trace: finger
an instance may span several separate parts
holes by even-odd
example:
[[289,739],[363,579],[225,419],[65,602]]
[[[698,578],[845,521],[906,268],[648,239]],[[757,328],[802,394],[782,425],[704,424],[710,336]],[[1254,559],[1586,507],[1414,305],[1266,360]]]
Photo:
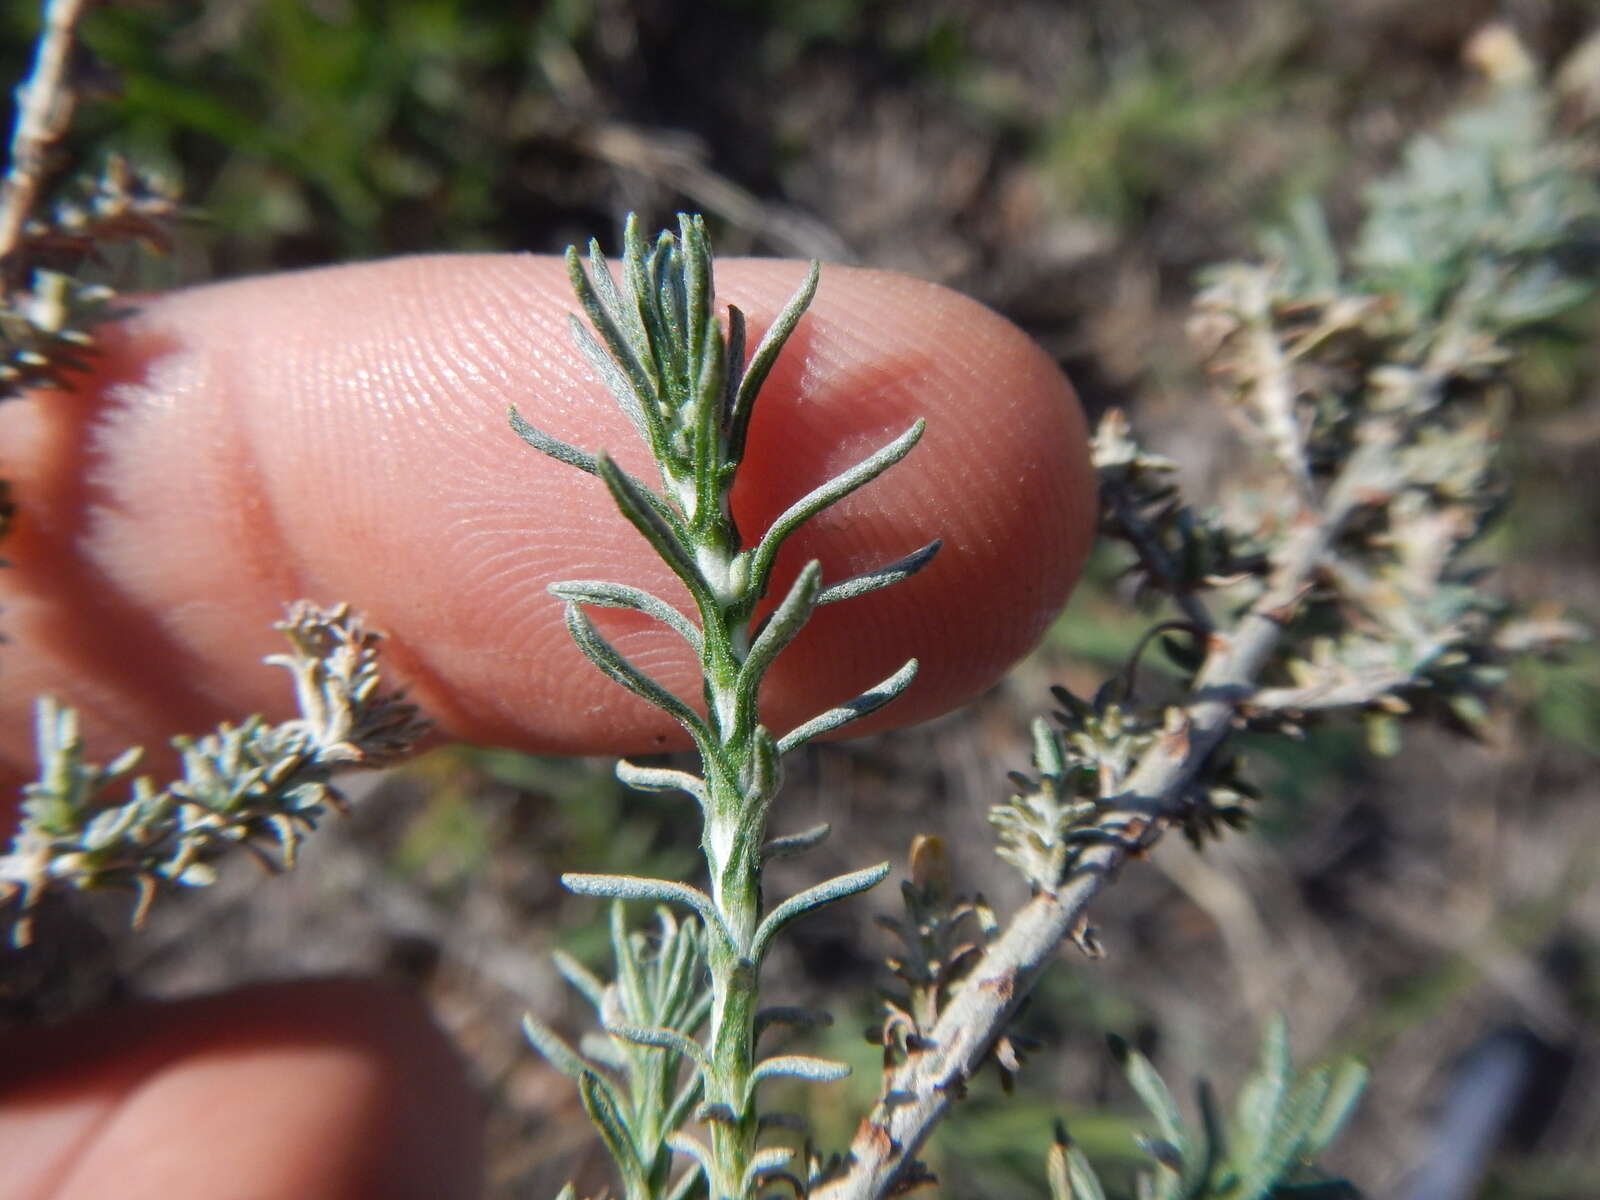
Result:
[[331,982],[261,987],[184,1003],[133,1006],[70,1024],[8,1036],[0,1045],[6,1067],[0,1087],[0,1167],[6,1195],[45,1195],[64,1200],[114,1195],[131,1200],[196,1200],[245,1195],[262,1200],[355,1200],[368,1197],[427,1200],[477,1196],[481,1189],[481,1105],[469,1086],[455,1052],[414,999],[371,983]]
[[[507,428],[508,405],[551,434],[590,450],[606,449],[640,478],[655,479],[640,441],[571,346],[566,321],[574,305],[561,263],[548,257],[425,257],[236,282],[148,300],[134,318],[104,330],[96,370],[81,389],[0,405],[0,474],[15,481],[20,510],[0,588],[6,643],[0,653],[0,755],[26,761],[30,697],[48,691],[84,708],[99,749],[152,741],[250,711],[283,712],[287,690],[280,673],[257,663],[278,646],[269,627],[287,600],[348,601],[387,633],[390,669],[452,736],[546,751],[621,753],[683,744],[668,719],[597,673],[571,643],[547,584],[572,577],[627,581],[686,604],[682,590],[613,507],[601,482],[526,448]],[[1062,603],[1088,544],[1093,499],[1080,410],[1056,367],[1013,326],[958,294],[892,274],[831,267],[759,403],[734,506],[742,530],[758,532],[791,501],[926,416],[928,434],[904,462],[801,530],[781,560],[780,584],[813,556],[835,580],[943,537],[943,552],[913,581],[825,609],[773,671],[764,696],[767,723],[780,731],[863,690],[916,655],[923,670],[909,694],[883,711],[883,723],[922,720],[976,695],[1033,643]],[[677,635],[631,613],[603,612],[594,619],[619,649],[686,698],[699,699],[698,671]],[[796,263],[736,259],[719,264],[721,296],[745,309],[756,338],[804,275]]]

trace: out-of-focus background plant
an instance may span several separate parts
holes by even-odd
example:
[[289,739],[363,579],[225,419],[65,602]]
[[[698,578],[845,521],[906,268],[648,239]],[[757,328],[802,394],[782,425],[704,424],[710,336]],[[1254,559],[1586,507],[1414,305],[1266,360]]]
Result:
[[[168,256],[107,263],[123,290],[426,249],[560,250],[637,212],[654,228],[682,207],[706,213],[720,252],[794,253],[903,269],[975,294],[1029,330],[1064,364],[1092,412],[1123,407],[1200,501],[1238,466],[1185,331],[1201,266],[1260,253],[1263,228],[1295,226],[1301,198],[1321,195],[1336,240],[1354,232],[1365,185],[1395,166],[1405,142],[1506,74],[1550,63],[1560,123],[1600,151],[1600,54],[1590,5],[1367,0],[1334,8],[1262,0],[876,3],[867,0],[489,3],[439,0],[215,0],[104,6],[86,20],[88,103],[68,150],[95,170],[109,147],[176,180],[204,221],[183,228]],[[1519,668],[1509,687],[1526,708],[1491,713],[1474,745],[1443,734],[1409,734],[1405,756],[1374,761],[1359,723],[1254,744],[1257,832],[1195,853],[1170,839],[1093,914],[1111,958],[1052,973],[1019,1024],[1044,1044],[1006,1100],[986,1075],[926,1155],[950,1196],[1045,1196],[1041,1152],[1057,1114],[1096,1163],[1134,1165],[1148,1121],[1102,1047],[1109,1031],[1143,1050],[1173,1086],[1204,1073],[1231,1097],[1252,1065],[1267,1012],[1287,1011],[1299,1062],[1358,1052],[1379,1064],[1360,1111],[1326,1159],[1376,1195],[1558,1197],[1599,1194],[1600,1093],[1584,1084],[1600,1065],[1600,796],[1600,656],[1581,648],[1560,665]],[[370,783],[386,794],[306,848],[311,868],[263,886],[246,863],[126,937],[108,912],[105,984],[158,994],[325,969],[394,971],[424,984],[496,1097],[492,1166],[497,1195],[551,1195],[565,1177],[596,1178],[588,1126],[569,1088],[520,1044],[516,1022],[529,1006],[549,1020],[568,1002],[544,952],[554,945],[596,964],[608,939],[592,905],[559,892],[563,866],[682,877],[695,853],[668,800],[621,792],[606,766],[455,748]],[[1109,554],[1040,652],[976,708],[932,728],[795,754],[793,794],[837,810],[854,844],[818,850],[806,874],[902,854],[913,831],[943,831],[958,879],[1010,908],[1020,885],[989,856],[984,810],[1030,753],[1027,728],[1052,682],[1086,693],[1121,668],[1147,626],[1113,576],[1122,559]],[[1516,487],[1497,551],[1514,561],[1500,582],[1514,597],[1558,596],[1580,615],[1600,615],[1600,314],[1589,304],[1540,337],[1515,367],[1518,406],[1505,445]],[[803,924],[772,967],[801,996],[830,976],[883,974],[857,908]],[[0,74],[21,78],[37,17],[19,4],[0,15]],[[879,1051],[858,1038],[866,1011],[839,1016],[825,1053],[855,1061],[869,1096]],[[1483,1155],[1458,1191],[1440,1191],[1434,1163],[1462,1164],[1461,1137]],[[848,1140],[816,1111],[820,1142]]]

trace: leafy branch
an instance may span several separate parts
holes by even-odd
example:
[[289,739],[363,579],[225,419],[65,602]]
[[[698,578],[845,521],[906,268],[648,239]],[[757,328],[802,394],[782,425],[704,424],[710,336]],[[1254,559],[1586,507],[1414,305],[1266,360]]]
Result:
[[[330,780],[338,769],[385,765],[412,747],[428,726],[400,693],[384,689],[378,670],[378,637],[344,606],[325,611],[300,601],[277,626],[291,645],[288,652],[267,658],[292,676],[299,716],[275,725],[256,716],[196,738],[177,737],[172,744],[180,756],[179,778],[159,788],[150,777],[132,775],[142,753],[135,747],[103,765],[87,760],[76,712],[45,696],[36,703],[36,733],[39,779],[24,786],[21,824],[9,851],[0,856],[0,913],[15,901],[14,943],[26,945],[31,935],[29,914],[52,889],[132,888],[138,896],[134,922],[139,923],[158,890],[165,886],[203,886],[215,880],[214,861],[235,846],[246,848],[272,871],[292,866],[300,840],[328,810],[341,810],[344,799]],[[119,801],[106,795],[112,785],[127,786],[129,798]]]
[[[904,580],[932,559],[937,543],[850,579],[825,583],[820,562],[806,563],[763,618],[756,611],[773,589],[777,554],[790,535],[811,517],[867,484],[910,452],[922,434],[921,420],[862,461],[796,500],[760,536],[747,540],[737,526],[729,502],[758,392],[814,295],[819,274],[815,265],[746,361],[744,314],[730,305],[725,336],[715,310],[711,252],[701,217],[681,216],[677,228],[648,243],[632,218],[625,229],[620,283],[594,242],[586,258],[569,249],[568,273],[589,325],[573,320],[573,337],[656,460],[660,491],[626,473],[605,453],[576,448],[537,429],[512,410],[512,430],[541,453],[600,478],[623,515],[681,581],[695,607],[693,620],[657,596],[625,584],[586,580],[554,584],[550,591],[565,602],[567,627],[582,652],[609,678],[667,713],[688,732],[701,759],[701,775],[620,763],[618,776],[635,787],[686,792],[700,808],[709,888],[628,876],[566,875],[564,885],[582,894],[680,905],[699,916],[711,986],[704,1044],[686,1042],[686,1030],[645,1042],[662,1051],[676,1051],[705,1100],[699,1114],[709,1128],[709,1145],[680,1130],[665,1142],[694,1163],[673,1194],[698,1172],[716,1200],[753,1197],[767,1181],[784,1180],[792,1149],[756,1144],[769,1117],[757,1104],[760,1083],[781,1074],[823,1081],[846,1073],[844,1065],[796,1055],[756,1058],[759,974],[771,942],[790,921],[873,886],[889,872],[886,862],[824,881],[763,910],[760,879],[766,858],[815,846],[827,832],[767,844],[767,813],[782,784],[784,754],[891,701],[911,683],[917,665],[910,661],[881,684],[777,736],[758,721],[757,700],[763,677],[817,608]],[[704,709],[673,693],[609,644],[585,612],[588,607],[628,608],[651,617],[681,637],[698,657],[704,686]],[[586,1106],[616,1158],[628,1200],[655,1198],[660,1159],[631,1151],[622,1107],[591,1101],[602,1094],[581,1075]],[[529,1033],[548,1057],[553,1046],[535,1022]]]
[[1137,445],[1120,413],[1109,413],[1094,438],[1106,534],[1127,544],[1140,590],[1169,598],[1181,618],[1160,641],[1182,674],[1182,694],[1169,704],[1138,704],[1120,679],[1087,702],[1058,691],[1065,710],[1036,728],[1035,777],[1017,777],[1018,793],[993,811],[1002,855],[1020,869],[1035,891],[955,987],[910,1053],[886,1069],[879,1105],[854,1138],[839,1176],[811,1194],[835,1200],[884,1196],[921,1175],[916,1151],[985,1059],[1063,939],[1089,946],[1087,908],[1126,863],[1177,824],[1197,843],[1244,819],[1250,791],[1229,742],[1242,726],[1292,733],[1337,713],[1362,715],[1379,749],[1393,748],[1401,715],[1427,711],[1468,732],[1480,728],[1509,655],[1558,649],[1580,634],[1569,622],[1525,618],[1487,589],[1471,550],[1504,506],[1504,487],[1491,458],[1508,407],[1517,339],[1570,311],[1592,291],[1573,265],[1590,246],[1600,207],[1583,152],[1556,132],[1546,96],[1532,79],[1511,79],[1412,148],[1400,170],[1369,192],[1367,220],[1346,266],[1314,207],[1303,207],[1267,262],[1219,268],[1199,300],[1195,327],[1238,425],[1268,465],[1257,481],[1236,483],[1207,514],[1181,500],[1168,463]]
[[46,0],[31,75],[18,90],[19,107],[10,143],[6,173],[0,185],[0,398],[34,386],[65,386],[72,371],[82,371],[92,344],[92,326],[113,311],[114,291],[85,277],[82,269],[113,243],[132,242],[158,248],[167,246],[167,227],[178,214],[176,191],[165,181],[113,155],[97,175],[71,180],[62,190],[55,187],[59,144],[67,136],[77,101],[73,68],[81,48],[76,37],[88,0]]
[[[1111,1046],[1129,1082],[1156,1123],[1156,1135],[1140,1138],[1140,1147],[1152,1158],[1155,1172],[1139,1176],[1138,1195],[1157,1200],[1351,1200],[1359,1194],[1344,1180],[1330,1179],[1315,1170],[1313,1163],[1334,1139],[1364,1089],[1368,1072],[1354,1061],[1315,1067],[1296,1077],[1290,1066],[1286,1025],[1275,1018],[1264,1033],[1258,1068],[1242,1085],[1231,1123],[1224,1121],[1208,1082],[1197,1086],[1200,1129],[1187,1130],[1171,1093],[1150,1062],[1122,1040],[1113,1037]],[[1106,1200],[1101,1181],[1083,1154],[1060,1123],[1046,1163],[1052,1200]]]

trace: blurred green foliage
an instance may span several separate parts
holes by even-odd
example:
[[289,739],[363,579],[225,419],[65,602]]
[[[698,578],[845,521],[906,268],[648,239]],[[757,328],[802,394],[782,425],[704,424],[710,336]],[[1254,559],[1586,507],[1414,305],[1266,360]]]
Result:
[[[232,272],[412,250],[522,247],[517,221],[539,197],[518,194],[521,143],[538,130],[541,106],[557,91],[554,80],[591,24],[590,0],[519,4],[446,0],[256,0],[252,3],[115,5],[93,11],[84,28],[85,42],[117,75],[117,95],[83,113],[82,153],[93,155],[109,144],[182,178],[188,200],[212,219],[214,260],[203,269]],[[8,46],[23,46],[33,18],[27,4],[10,8]]]

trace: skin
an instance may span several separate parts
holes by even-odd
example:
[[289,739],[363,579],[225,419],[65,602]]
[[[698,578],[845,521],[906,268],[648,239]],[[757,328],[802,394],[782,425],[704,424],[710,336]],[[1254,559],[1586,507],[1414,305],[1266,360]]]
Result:
[[[560,262],[539,257],[421,257],[232,283],[146,300],[134,317],[101,331],[102,351],[84,388],[0,405],[0,469],[22,505],[0,580],[6,641],[0,649],[0,767],[19,780],[30,764],[29,698],[50,691],[79,705],[98,755],[255,710],[286,716],[282,673],[252,664],[277,647],[270,626],[287,600],[348,601],[388,634],[386,662],[448,736],[551,752],[623,754],[683,745],[677,727],[594,671],[571,644],[546,584],[571,577],[625,580],[681,602],[684,594],[592,478],[527,449],[505,427],[510,403],[545,431],[590,450],[605,448],[640,478],[655,479],[637,437],[573,350],[564,326],[573,302]],[[931,718],[977,695],[1035,642],[1075,581],[1092,532],[1093,496],[1082,415],[1063,376],[1022,333],[981,306],[938,287],[891,274],[828,267],[816,300],[761,396],[734,507],[741,529],[758,532],[792,501],[925,416],[929,432],[905,462],[799,531],[780,560],[779,588],[813,556],[833,581],[943,537],[941,555],[912,582],[823,610],[769,676],[763,698],[768,723],[779,732],[880,680],[915,654],[923,669],[907,695],[852,732]],[[317,982],[118,1012],[0,1042],[0,1197],[452,1197],[477,1193],[477,1107],[452,1052],[412,999],[366,984]],[[698,696],[694,666],[669,632],[631,613],[601,612],[594,619],[618,648],[684,697]],[[755,341],[804,274],[792,261],[719,260],[720,299],[745,309]]]

